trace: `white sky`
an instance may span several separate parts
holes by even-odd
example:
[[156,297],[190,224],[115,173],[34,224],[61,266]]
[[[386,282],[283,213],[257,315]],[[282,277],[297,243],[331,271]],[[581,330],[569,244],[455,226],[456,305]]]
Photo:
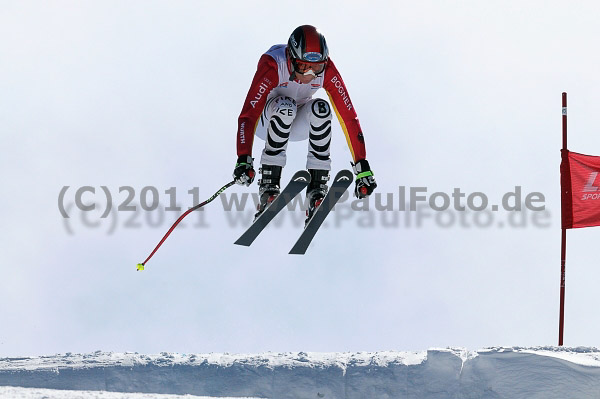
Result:
[[[38,2],[0,1],[0,199],[0,356],[103,350],[151,352],[369,351],[386,350],[420,350],[435,346],[550,345],[557,343],[560,254],[559,151],[561,144],[560,92],[569,93],[569,148],[578,152],[600,155],[600,112],[600,54],[597,50],[600,10],[598,2],[432,2],[306,2],[296,6],[275,2],[160,2],[156,1]],[[331,54],[343,76],[364,130],[368,156],[382,193],[397,193],[399,186],[425,186],[432,192],[485,192],[493,203],[516,186],[545,194],[550,227],[441,227],[429,221],[422,227],[360,227],[365,214],[353,214],[341,228],[323,229],[303,258],[286,255],[301,230],[285,219],[281,228],[266,230],[250,249],[232,245],[244,228],[230,226],[218,200],[207,207],[205,218],[210,227],[177,229],[141,274],[134,271],[177,217],[172,211],[156,229],[149,226],[143,213],[135,220],[139,228],[123,227],[130,215],[121,212],[113,235],[105,221],[98,229],[84,227],[74,209],[70,236],[57,207],[59,190],[70,185],[69,201],[80,186],[107,186],[120,204],[119,186],[134,186],[137,197],[144,186],[156,186],[167,204],[166,188],[175,187],[182,206],[193,205],[186,191],[198,186],[202,201],[229,180],[235,160],[236,121],[260,56],[273,44],[284,43],[293,29],[306,22],[319,27],[326,36]],[[595,346],[600,332],[597,251],[600,228],[568,232],[566,346]],[[347,168],[351,158],[337,121],[333,141],[333,169]],[[305,163],[306,143],[291,143],[284,180]],[[253,188],[232,187],[227,194],[257,191]],[[262,141],[255,141],[254,154],[259,155]]]

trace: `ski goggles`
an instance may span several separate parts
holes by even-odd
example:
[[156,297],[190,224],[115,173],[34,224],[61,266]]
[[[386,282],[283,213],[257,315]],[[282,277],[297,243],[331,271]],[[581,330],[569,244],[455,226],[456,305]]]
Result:
[[307,62],[295,60],[294,63],[294,68],[297,73],[303,75],[310,75],[317,76],[323,72],[327,63],[325,62],[316,63],[312,62]]

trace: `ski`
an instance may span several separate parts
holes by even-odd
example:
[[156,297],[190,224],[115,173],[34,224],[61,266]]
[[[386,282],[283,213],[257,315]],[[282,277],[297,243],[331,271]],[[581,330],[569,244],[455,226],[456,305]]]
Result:
[[288,184],[279,195],[238,239],[235,243],[236,245],[250,246],[252,243],[268,224],[288,203],[292,201],[295,196],[308,186],[310,179],[309,171],[303,170],[295,173]]
[[351,171],[347,170],[341,170],[336,176],[328,192],[322,202],[313,215],[306,227],[289,253],[290,254],[304,254],[318,230],[329,213],[333,208],[353,181],[353,175]]

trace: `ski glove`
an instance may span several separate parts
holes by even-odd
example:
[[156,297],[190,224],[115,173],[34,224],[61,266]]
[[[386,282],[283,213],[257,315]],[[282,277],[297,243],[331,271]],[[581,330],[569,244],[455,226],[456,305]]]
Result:
[[355,163],[357,164],[352,164],[354,172],[356,176],[356,184],[354,193],[357,198],[361,199],[366,197],[370,195],[374,190],[377,186],[373,173],[370,168],[368,161],[364,160],[361,160]]
[[233,178],[237,184],[249,186],[253,182],[255,175],[255,171],[253,167],[253,158],[248,155],[239,156],[233,173]]

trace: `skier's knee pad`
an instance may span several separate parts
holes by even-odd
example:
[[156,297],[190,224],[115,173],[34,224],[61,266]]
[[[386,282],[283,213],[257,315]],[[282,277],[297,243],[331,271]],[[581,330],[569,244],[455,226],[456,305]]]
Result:
[[[282,96],[274,98],[273,103],[273,110],[271,118],[275,120],[275,117],[279,118],[281,122],[285,125],[290,125],[296,117],[297,109],[297,105],[295,100],[289,97]],[[282,126],[285,130],[286,126]],[[290,126],[287,126],[288,130]]]
[[311,107],[310,118],[311,122],[314,126],[318,126],[322,125],[325,121],[329,121],[332,119],[332,115],[331,108],[327,101],[321,99],[317,99],[312,102]]

